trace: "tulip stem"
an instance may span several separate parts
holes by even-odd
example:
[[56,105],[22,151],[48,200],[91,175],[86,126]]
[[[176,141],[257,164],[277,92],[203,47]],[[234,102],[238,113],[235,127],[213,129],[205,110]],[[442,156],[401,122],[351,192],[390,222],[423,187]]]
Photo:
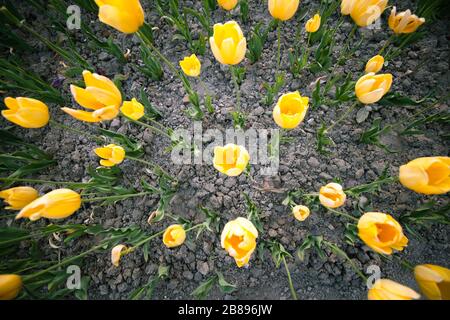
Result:
[[294,300],[298,300],[298,298],[295,290],[293,284],[290,272],[286,262],[285,256],[283,254],[282,256],[282,260],[284,264],[285,268],[288,278],[289,285],[292,296]]
[[76,129],[72,127],[65,125],[54,120],[50,119],[49,122],[52,125],[62,128],[62,129],[71,131],[87,137],[92,139],[99,143],[103,143],[106,141],[100,136],[93,135],[81,130]]
[[334,128],[334,127],[348,116],[359,104],[359,103],[357,100],[352,106],[348,108],[346,112],[335,122],[324,131],[328,133]]
[[[392,41],[396,36],[395,32],[394,34],[391,35],[380,50],[379,49],[378,55],[382,55],[384,51],[387,47]],[[387,55],[389,53],[388,51]]]
[[279,68],[280,70],[281,60],[281,24],[282,24],[281,20],[278,20],[277,27],[277,67],[276,71],[277,70],[276,74],[278,74]]
[[86,183],[81,182],[77,182],[67,181],[69,182],[61,181],[53,181],[36,179],[16,178],[0,178],[0,181],[13,182],[18,182],[35,183],[44,184],[65,185],[69,185],[75,188],[77,188],[77,186],[88,186],[92,184],[88,182]]
[[127,159],[139,162],[147,165],[151,167],[156,171],[159,170],[160,172],[173,180],[177,180],[174,178],[166,171],[161,167],[158,165],[145,160],[129,156],[126,156]]
[[231,73],[235,88],[236,100],[235,112],[240,112],[241,95],[240,90],[240,86],[239,86],[236,74],[235,75],[236,70],[234,66],[230,66],[230,69]]
[[334,213],[339,215],[344,216],[355,221],[358,221],[359,219],[346,213],[335,210],[332,208],[326,207],[326,209]]
[[109,196],[99,197],[84,199],[80,200],[83,202],[91,202],[107,200],[123,200],[128,198],[141,196],[146,195],[154,193],[150,191],[146,191],[144,192],[128,194],[122,194]]
[[[124,116],[125,118],[131,122],[138,124],[142,126],[150,129],[158,133],[171,139],[171,136],[166,132],[160,129],[153,126],[137,120],[132,119],[126,116]],[[146,119],[150,119],[152,118],[146,117]],[[153,119],[152,121],[154,121]]]

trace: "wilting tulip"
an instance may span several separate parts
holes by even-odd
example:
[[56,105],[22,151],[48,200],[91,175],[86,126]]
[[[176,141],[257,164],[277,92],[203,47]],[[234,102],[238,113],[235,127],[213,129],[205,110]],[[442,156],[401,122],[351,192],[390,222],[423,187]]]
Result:
[[50,219],[60,219],[68,217],[80,208],[81,204],[81,196],[76,192],[69,189],[58,189],[50,192],[26,205],[19,213],[16,217],[16,219],[23,218],[27,218],[34,222],[42,217]]
[[219,6],[228,11],[229,11],[235,8],[238,2],[238,0],[217,0]]
[[365,242],[365,244],[377,252],[390,255],[394,250],[402,251],[405,246],[407,246],[408,240],[404,234],[401,225],[390,215],[378,212],[368,212],[361,216],[357,225],[359,237]]
[[76,119],[87,122],[97,122],[114,119],[118,115],[120,106],[122,102],[122,97],[119,90],[111,80],[105,77],[86,70],[82,73],[86,87],[85,89],[72,85],[70,86],[71,92],[76,102],[86,109],[96,110],[94,112],[89,112],[81,110],[77,110],[65,107],[61,109]]
[[214,31],[213,36],[209,40],[212,52],[215,57],[220,63],[228,65],[235,65],[239,63],[244,59],[246,51],[246,40],[240,27],[236,21],[230,21],[223,24],[219,23],[214,25],[213,29]]
[[422,157],[413,160],[404,165],[401,166],[399,170],[399,180],[403,186],[416,192],[424,194],[444,194],[450,191],[450,157]]
[[7,97],[3,100],[7,108],[7,109],[1,111],[2,116],[8,120],[22,127],[27,128],[40,128],[46,125],[49,121],[50,117],[47,105],[40,101],[35,99],[22,97],[13,98],[11,97]]
[[375,55],[377,56],[372,57],[367,63],[365,67],[365,72],[368,73],[376,73],[380,71],[383,67],[384,63],[384,57],[380,55]]
[[391,11],[390,16],[388,20],[389,27],[393,30],[393,32],[397,34],[401,34],[412,33],[416,31],[419,26],[425,23],[425,19],[412,14],[410,10],[407,10],[403,12],[396,14],[396,7],[394,6]]
[[326,207],[331,208],[336,208],[341,206],[345,203],[346,199],[346,194],[345,194],[341,185],[337,183],[329,183],[326,185],[321,187],[319,193],[319,199],[321,204]]
[[168,227],[165,231],[163,235],[163,243],[169,248],[171,248],[179,246],[183,244],[186,238],[186,233],[182,225],[177,224],[173,224]]
[[268,3],[269,11],[272,16],[276,19],[282,20],[283,21],[291,19],[295,14],[298,8],[300,0],[269,0]]
[[248,264],[250,258],[256,247],[256,239],[258,236],[258,232],[252,222],[245,218],[240,217],[229,222],[225,225],[221,235],[221,245],[235,261],[238,267],[241,267]]
[[16,187],[1,191],[0,192],[0,198],[4,199],[4,201],[10,206],[5,207],[5,209],[16,210],[20,210],[34,200],[39,197],[38,191],[31,187],[24,186],[22,187]]
[[0,300],[11,300],[17,297],[22,287],[22,281],[20,276],[13,274],[1,274],[0,277]]
[[144,24],[144,12],[139,0],[129,0],[125,1],[109,0],[94,0],[99,7],[99,20],[104,23],[124,33],[134,33]]
[[388,2],[388,0],[342,0],[341,5],[341,13],[344,15],[350,15],[354,21],[358,26],[363,27],[367,26],[371,24],[379,18],[385,9]]
[[303,205],[296,205],[292,210],[294,216],[297,220],[302,221],[306,220],[309,216],[310,215],[310,211],[309,208]]
[[279,99],[273,110],[273,117],[276,124],[282,128],[287,129],[292,129],[297,127],[303,120],[305,116],[308,109],[309,97],[302,97],[298,91],[287,93],[282,95]]
[[124,160],[125,156],[125,150],[120,146],[118,146],[114,144],[110,144],[106,146],[94,149],[94,152],[101,158],[100,163],[103,166],[110,167],[119,164]]
[[378,101],[389,91],[392,84],[393,78],[391,74],[382,74],[376,75],[372,72],[371,72],[361,77],[356,83],[355,86],[355,93],[359,101],[364,104],[372,104]]
[[120,110],[125,116],[134,120],[138,120],[139,119],[145,115],[145,107],[134,98],[130,101],[125,101],[120,109]]
[[233,144],[228,144],[222,147],[218,146],[214,147],[214,153],[213,164],[216,169],[220,172],[229,176],[237,176],[241,174],[246,168],[250,158],[248,151],[242,146],[237,145]]
[[305,30],[310,33],[313,33],[317,31],[320,27],[321,22],[321,18],[319,14],[315,14],[314,17],[308,20],[305,25]]
[[368,300],[406,300],[419,299],[420,295],[413,290],[405,286],[391,280],[387,279],[377,279],[372,288],[368,292]]
[[425,264],[414,267],[414,272],[415,278],[422,292],[428,299],[433,300],[450,300],[450,269],[445,268],[440,266],[429,264]]
[[195,54],[193,54],[190,56],[185,58],[179,62],[180,65],[184,73],[188,76],[193,77],[197,77],[200,75],[201,69],[201,64],[199,60]]
[[113,249],[111,251],[111,261],[114,266],[118,267],[119,265],[120,260],[122,252],[128,248],[125,245],[121,244],[114,246]]

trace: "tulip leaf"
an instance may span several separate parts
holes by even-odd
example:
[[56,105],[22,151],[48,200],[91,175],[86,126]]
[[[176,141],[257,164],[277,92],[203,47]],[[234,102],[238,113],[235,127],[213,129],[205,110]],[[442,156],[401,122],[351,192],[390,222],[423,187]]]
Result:
[[217,275],[215,275],[205,280],[207,281],[202,282],[191,294],[193,296],[197,299],[202,300],[206,298],[213,287],[217,280]]
[[236,289],[236,285],[230,283],[226,281],[222,273],[217,271],[216,273],[218,277],[218,283],[220,290],[224,293],[228,294],[234,292]]

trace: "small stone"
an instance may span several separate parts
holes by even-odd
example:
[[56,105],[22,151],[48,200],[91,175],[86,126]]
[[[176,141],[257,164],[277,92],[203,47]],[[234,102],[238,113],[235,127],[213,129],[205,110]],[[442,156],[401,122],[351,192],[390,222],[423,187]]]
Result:
[[318,167],[320,164],[318,160],[314,157],[310,157],[308,160],[308,164],[313,167]]
[[368,117],[370,112],[369,111],[367,108],[362,108],[357,112],[356,119],[357,123],[361,123],[365,121]]
[[199,261],[197,264],[197,270],[203,275],[204,275],[208,274],[209,270],[209,266],[207,262],[203,262]]

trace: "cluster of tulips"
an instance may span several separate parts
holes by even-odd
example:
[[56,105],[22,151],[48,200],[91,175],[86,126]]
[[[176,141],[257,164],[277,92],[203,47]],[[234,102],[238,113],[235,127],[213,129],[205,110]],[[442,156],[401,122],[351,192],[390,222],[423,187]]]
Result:
[[[94,123],[112,120],[121,115],[136,122],[145,116],[145,108],[135,97],[125,102],[121,92],[111,80],[104,76],[85,70],[82,74],[86,88],[71,85],[70,90],[74,99],[80,106],[90,111],[62,107],[63,111],[78,120]],[[27,218],[32,221],[42,218],[53,219],[67,218],[79,209],[83,200],[81,194],[69,189],[58,189],[41,196],[33,187],[20,186],[1,191],[0,196],[8,205],[6,209],[19,211],[15,218]],[[429,195],[444,194],[450,191],[450,157],[421,157],[401,166],[399,172],[399,181],[405,187],[419,193]],[[364,243],[376,252],[390,256],[394,251],[401,251],[409,244],[400,224],[389,214],[378,212],[367,212],[357,219],[358,235]],[[258,231],[253,222],[242,216],[225,224],[221,236],[221,245],[235,261],[238,267],[247,266],[257,245]],[[245,57],[247,46],[246,37],[236,21],[215,24],[209,42],[212,53],[218,62],[231,67],[240,63]],[[139,33],[145,22],[144,12],[138,0],[121,1],[105,0],[97,0],[100,21],[126,34]],[[4,101],[8,109],[1,112],[4,118],[22,127],[32,129],[44,127],[51,121],[48,107],[44,102],[28,97],[7,97]],[[377,74],[384,66],[384,56],[376,55],[367,62],[364,75],[356,82],[354,90],[358,101],[363,104],[377,103],[390,90],[393,79],[392,74]],[[301,95],[299,91],[282,93],[273,109],[273,119],[278,126],[284,129],[294,129],[302,123],[308,110],[309,98]],[[422,291],[429,299],[450,299],[450,270],[439,266],[426,264],[415,267],[414,274]],[[213,166],[221,173],[233,177],[241,175],[247,168],[251,156],[243,145],[228,144],[214,148]],[[370,25],[381,16],[387,5],[388,0],[341,0],[341,14],[350,16],[358,26],[363,27]],[[379,279],[369,291],[368,299],[417,299],[420,295],[413,290],[388,279]],[[340,184],[332,182],[322,187],[316,195],[323,206],[333,212],[340,213],[334,209],[345,206],[347,196],[344,189]],[[409,10],[398,13],[393,6],[389,20],[389,26],[395,34],[411,33],[424,23],[424,19],[411,14]],[[93,150],[100,157],[100,166],[111,167],[121,164],[127,156],[124,148],[113,143]],[[300,0],[268,0],[269,13],[280,22],[292,19],[298,8]],[[165,246],[172,248],[182,245],[185,241],[187,232],[196,227],[185,230],[182,224],[173,224],[160,233]],[[0,299],[12,299],[16,297],[22,284],[20,275],[0,275]],[[201,61],[193,54],[178,62],[182,71],[187,77],[199,77],[201,73]],[[111,250],[111,261],[114,266],[118,266],[122,256],[136,249],[120,243]],[[310,208],[301,204],[293,204],[292,213],[297,220],[304,221],[310,214]],[[305,30],[309,33],[317,32],[321,24],[321,18],[318,13],[305,23]],[[219,6],[226,10],[234,9],[239,0],[218,0]],[[173,70],[173,65],[167,61],[169,67]]]

